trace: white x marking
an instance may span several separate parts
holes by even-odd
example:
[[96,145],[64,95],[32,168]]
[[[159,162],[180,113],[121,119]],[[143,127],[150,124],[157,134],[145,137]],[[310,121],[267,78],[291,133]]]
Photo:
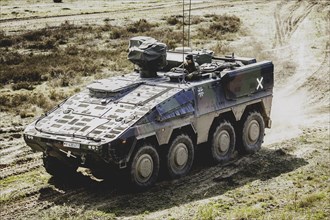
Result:
[[261,77],[260,80],[258,78],[256,79],[258,84],[256,89],[258,90],[259,88],[263,89],[262,80],[263,82],[263,77]]

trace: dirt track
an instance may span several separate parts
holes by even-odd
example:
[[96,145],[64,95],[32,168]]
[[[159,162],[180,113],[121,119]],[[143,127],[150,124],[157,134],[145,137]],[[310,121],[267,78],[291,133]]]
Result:
[[[68,5],[74,10],[74,7],[83,8],[78,12],[72,11],[59,15],[55,13],[59,10],[50,8],[50,10],[45,16],[35,16],[27,15],[20,17],[15,17],[9,16],[8,18],[0,19],[0,23],[4,31],[13,32],[35,29],[41,28],[49,26],[50,27],[57,26],[66,21],[67,21],[77,24],[101,24],[105,18],[117,24],[124,22],[127,18],[134,19],[139,19],[144,18],[146,12],[150,16],[149,19],[156,20],[161,18],[166,15],[178,15],[182,14],[182,4],[175,1],[167,1],[166,3],[162,1],[158,2],[154,2],[145,0],[142,0],[141,3],[137,4],[133,2],[128,3],[124,6],[120,5],[120,1],[116,1],[105,10],[96,6],[99,11],[89,11],[88,7],[79,5],[79,1]],[[210,11],[220,7],[233,7],[234,4],[221,1],[208,0],[210,1],[197,2],[192,9],[192,11],[198,14],[202,11]],[[255,4],[263,4],[265,1],[255,1],[236,2],[235,6],[252,3]],[[13,10],[12,7],[8,7],[8,11]]]
[[[268,207],[263,207],[264,213],[256,218],[281,218],[280,212],[287,213],[287,219],[307,219],[312,216],[297,209],[292,212],[286,207],[293,204],[297,195],[297,201],[306,195],[321,192],[330,193],[330,136],[329,129],[330,121],[329,100],[330,94],[329,63],[330,43],[328,37],[330,33],[329,26],[329,4],[316,1],[240,1],[234,3],[227,3],[223,1],[212,0],[194,4],[192,14],[215,13],[231,13],[243,18],[244,27],[248,30],[248,35],[232,43],[236,53],[248,57],[250,52],[259,59],[272,59],[276,69],[276,85],[272,112],[273,128],[267,131],[264,148],[257,154],[237,159],[226,166],[211,166],[206,162],[202,151],[198,158],[190,175],[182,179],[173,181],[163,180],[150,190],[144,193],[131,193],[114,185],[109,181],[100,181],[90,178],[88,171],[83,169],[72,179],[64,181],[56,180],[46,173],[42,165],[41,154],[32,152],[24,143],[22,136],[22,130],[31,119],[24,120],[5,112],[0,112],[0,179],[1,183],[0,202],[0,219],[68,218],[77,219],[141,218],[154,219],[179,219],[204,218],[202,210],[209,205],[221,201],[230,208],[216,207],[224,213],[215,217],[222,219],[251,217],[237,210],[242,209],[254,199],[251,193],[267,198],[272,195],[271,203],[265,199],[252,204],[258,208],[262,201]],[[10,17],[0,20],[1,29],[13,33],[27,29],[57,25],[66,20],[84,23],[101,23],[105,18],[109,18],[109,11],[98,10],[85,14],[78,14],[56,15],[52,11],[49,17],[43,15],[39,18],[25,16],[16,20]],[[144,16],[144,12],[152,9],[151,19],[158,20],[165,14],[179,14],[181,10],[175,1],[166,4],[162,0],[154,5],[144,1],[144,9],[137,4],[131,12],[139,18]],[[307,208],[316,213],[322,212],[323,218],[330,218],[330,207],[323,202],[328,200],[319,200]],[[115,16],[117,22],[126,22],[123,18],[128,15],[125,7],[116,7]]]

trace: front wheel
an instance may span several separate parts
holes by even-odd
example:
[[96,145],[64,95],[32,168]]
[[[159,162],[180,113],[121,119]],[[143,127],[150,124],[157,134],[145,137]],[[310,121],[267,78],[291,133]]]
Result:
[[131,163],[130,170],[130,180],[134,187],[139,190],[142,190],[154,185],[157,179],[159,171],[159,156],[155,148],[150,145],[143,145],[143,146],[139,148],[137,152],[135,154]]
[[194,158],[194,148],[193,143],[191,139],[188,135],[184,134],[182,134],[178,136],[172,141],[167,154],[167,169],[170,176],[173,179],[182,177],[186,175],[190,170],[192,166]]
[[236,137],[235,136],[235,131],[233,127],[230,122],[224,121],[223,121],[216,128],[212,138],[211,147],[211,154],[214,162],[217,163],[224,163],[230,160],[233,152],[235,148]]
[[239,149],[241,153],[248,154],[254,153],[260,150],[264,138],[265,126],[264,120],[261,114],[260,113],[255,111],[256,112],[250,112],[245,118],[243,126],[241,131],[241,135],[239,135]]

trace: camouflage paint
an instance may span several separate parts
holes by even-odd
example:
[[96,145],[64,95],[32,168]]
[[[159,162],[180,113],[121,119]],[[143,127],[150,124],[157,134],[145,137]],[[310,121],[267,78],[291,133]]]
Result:
[[93,166],[97,163],[112,163],[124,168],[139,141],[150,137],[155,138],[160,146],[168,143],[174,129],[186,126],[190,126],[197,137],[195,145],[207,141],[210,127],[214,119],[225,112],[233,112],[237,121],[239,120],[246,107],[256,103],[260,103],[265,112],[265,118],[266,126],[270,120],[270,113],[274,78],[273,74],[274,68],[271,62],[266,61],[258,63],[252,62],[244,66],[225,70],[217,77],[211,77],[212,73],[205,75],[203,79],[197,81],[185,83],[173,82],[163,75],[153,78],[141,78],[138,73],[127,74],[123,77],[116,77],[95,82],[81,92],[71,97],[66,101],[27,127],[24,132],[24,138],[27,144],[36,151],[55,152],[56,157],[69,158],[82,163],[82,157],[88,158],[84,166]]

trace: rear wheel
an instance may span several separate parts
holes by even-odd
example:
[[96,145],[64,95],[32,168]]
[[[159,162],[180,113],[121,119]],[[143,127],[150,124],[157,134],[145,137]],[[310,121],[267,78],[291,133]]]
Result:
[[235,136],[235,131],[233,127],[230,122],[224,121],[218,125],[218,126],[215,130],[215,131],[212,138],[211,145],[211,154],[214,162],[217,163],[224,163],[230,160],[233,152],[235,148],[236,137]]
[[250,112],[247,116],[243,122],[244,123],[241,131],[239,137],[238,142],[239,140],[239,149],[241,153],[243,153],[248,154],[257,152],[260,149],[263,142],[264,137],[265,125],[264,120],[262,116],[259,112]]
[[43,159],[43,163],[45,168],[48,173],[55,177],[68,177],[75,173],[76,173],[77,167],[75,166],[69,166],[65,164],[65,163],[54,157],[44,155]]
[[159,171],[159,156],[155,148],[150,145],[143,145],[143,146],[139,148],[137,152],[135,154],[131,163],[130,170],[130,180],[133,185],[134,186],[138,189],[142,190],[154,185],[157,179]]
[[190,170],[192,166],[194,158],[194,148],[193,143],[191,139],[188,135],[184,134],[182,134],[178,136],[172,141],[168,151],[166,159],[167,163],[167,169],[169,174],[171,178],[179,178],[185,176]]

